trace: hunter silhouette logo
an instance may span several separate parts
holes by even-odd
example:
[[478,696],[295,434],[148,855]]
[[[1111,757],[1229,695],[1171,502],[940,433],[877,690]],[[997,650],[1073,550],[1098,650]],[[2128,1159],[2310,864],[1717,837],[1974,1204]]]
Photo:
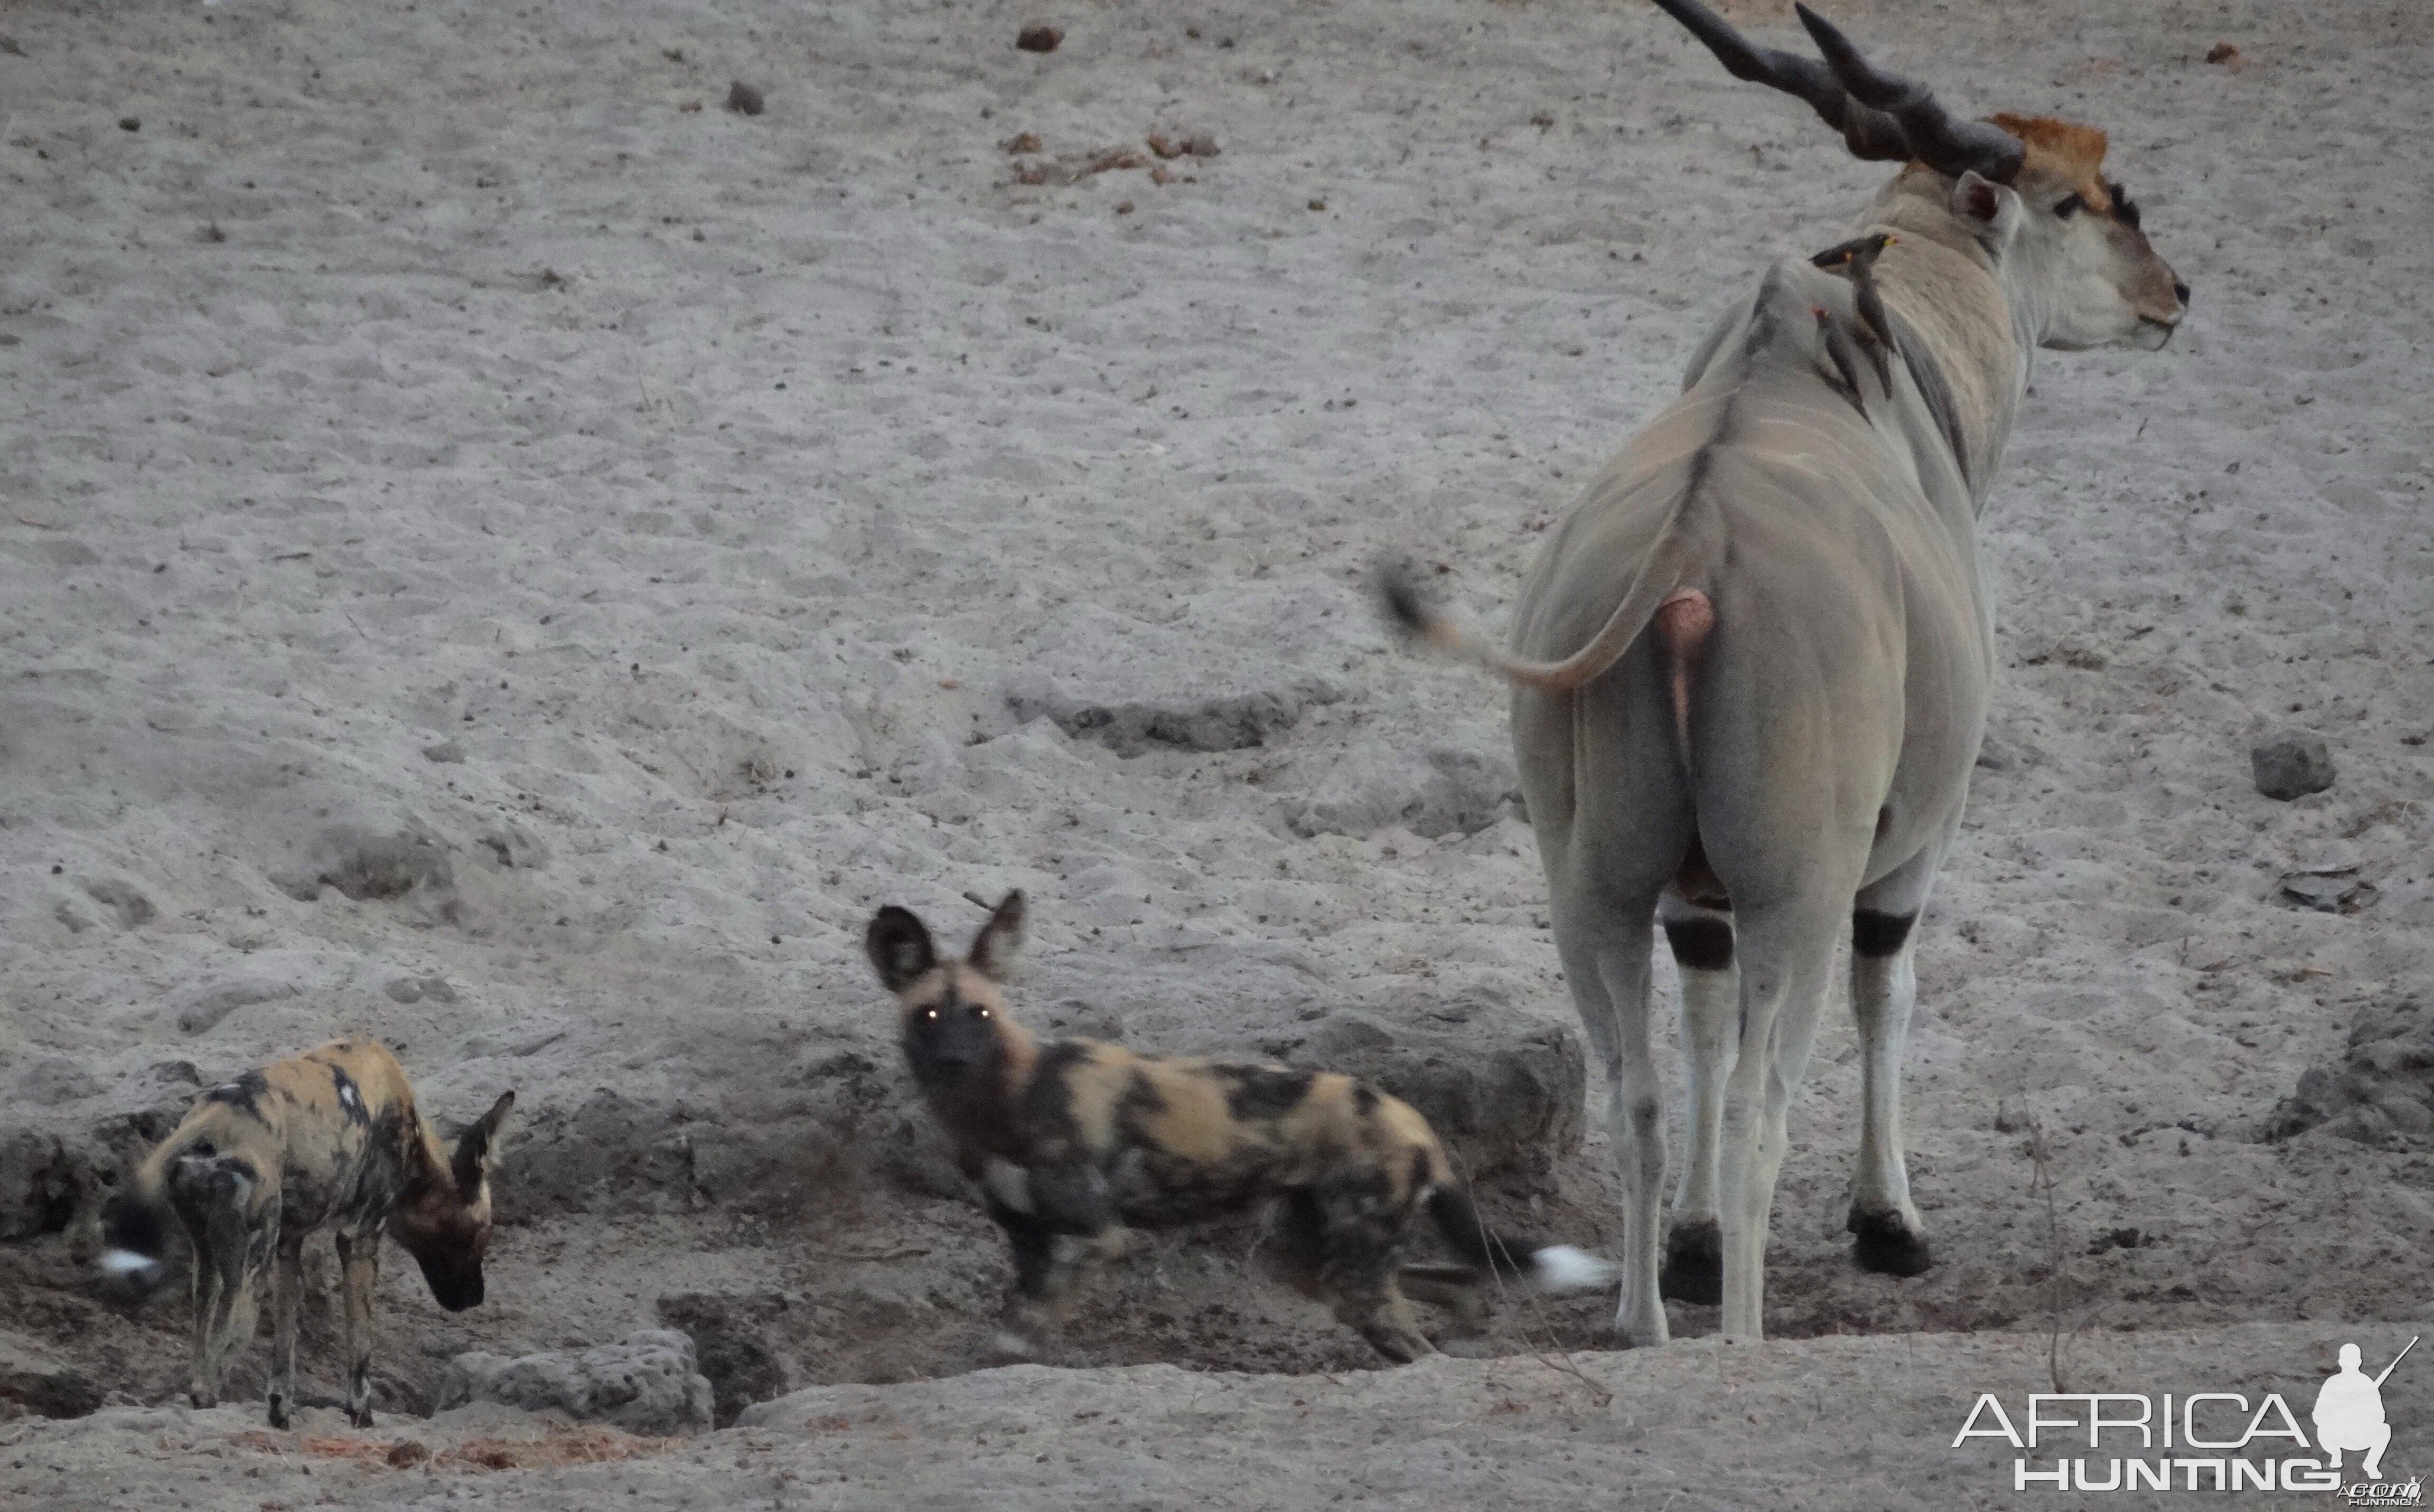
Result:
[[[1981,1438],[2000,1441],[2018,1452],[2010,1465],[2013,1490],[2049,1489],[2067,1492],[2134,1492],[2138,1490],[2343,1492],[2352,1507],[2423,1506],[2423,1486],[2416,1479],[2383,1482],[2384,1458],[2393,1437],[2380,1391],[2419,1340],[2412,1337],[2379,1373],[2368,1375],[2358,1344],[2339,1346],[2339,1367],[2314,1396],[2311,1436],[2282,1394],[2270,1391],[2253,1402],[2247,1393],[2223,1391],[2173,1392],[2157,1397],[2125,1392],[2031,1394],[2016,1420],[1995,1393],[1980,1393],[1950,1447],[1957,1450]],[[2351,1482],[2343,1472],[2344,1455],[2360,1452],[2362,1479]],[[2066,1451],[2059,1458],[2040,1459],[2039,1449]]]
[[2364,1451],[2361,1470],[2367,1482],[2378,1481],[2382,1458],[2391,1437],[2379,1388],[2418,1341],[2414,1336],[2380,1373],[2369,1379],[2361,1370],[2362,1351],[2357,1344],[2343,1344],[2339,1350],[2339,1371],[2325,1382],[2318,1395],[2312,1416],[2320,1447],[2327,1453],[2331,1469],[2340,1469],[2344,1452]]

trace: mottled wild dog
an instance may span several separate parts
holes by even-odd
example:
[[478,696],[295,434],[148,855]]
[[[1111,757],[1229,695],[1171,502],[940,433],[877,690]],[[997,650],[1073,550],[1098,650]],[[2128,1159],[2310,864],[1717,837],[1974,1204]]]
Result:
[[[1254,1063],[1142,1056],[1118,1044],[1074,1039],[1040,1045],[1008,1015],[999,988],[1021,941],[1025,904],[1017,891],[999,903],[961,963],[942,958],[922,920],[902,907],[883,907],[869,924],[865,946],[882,982],[901,1002],[900,1042],[919,1088],[1013,1248],[1019,1316],[1028,1331],[1054,1324],[1085,1273],[1121,1251],[1125,1225],[1163,1227],[1278,1200],[1273,1261],[1297,1287],[1331,1305],[1336,1316],[1397,1363],[1433,1352],[1403,1293],[1472,1307],[1486,1271],[1553,1291],[1605,1285],[1613,1268],[1578,1249],[1492,1234],[1482,1224],[1428,1124],[1409,1106],[1348,1076]],[[1424,1211],[1464,1266],[1402,1268],[1399,1263]]]
[[196,1406],[215,1405],[226,1371],[256,1331],[258,1280],[277,1255],[274,1358],[268,1393],[268,1421],[287,1427],[295,1403],[295,1342],[303,1238],[324,1224],[334,1229],[343,1278],[350,1419],[357,1428],[370,1425],[371,1306],[383,1228],[419,1263],[437,1302],[454,1312],[484,1300],[483,1263],[492,1223],[489,1185],[495,1137],[514,1100],[510,1091],[449,1147],[419,1112],[403,1069],[385,1047],[368,1040],[342,1040],[249,1073],[208,1091],[104,1209],[104,1278],[121,1295],[147,1296],[167,1279],[173,1224],[192,1240],[193,1345],[189,1394]]

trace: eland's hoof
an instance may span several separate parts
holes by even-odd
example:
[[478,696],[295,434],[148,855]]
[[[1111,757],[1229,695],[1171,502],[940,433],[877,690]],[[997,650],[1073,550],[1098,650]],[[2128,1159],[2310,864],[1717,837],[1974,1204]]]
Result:
[[1863,1271],[1903,1277],[1915,1277],[1928,1271],[1933,1263],[1927,1236],[1907,1225],[1899,1211],[1864,1213],[1854,1208],[1846,1226],[1854,1235],[1853,1262]]
[[1706,1306],[1722,1304],[1721,1230],[1715,1219],[1677,1223],[1668,1235],[1666,1256],[1659,1276],[1659,1294],[1665,1298]]

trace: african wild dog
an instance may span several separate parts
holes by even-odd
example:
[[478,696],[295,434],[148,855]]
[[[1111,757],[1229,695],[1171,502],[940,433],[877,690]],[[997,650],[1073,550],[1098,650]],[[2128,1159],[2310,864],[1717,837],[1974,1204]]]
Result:
[[507,1091],[449,1148],[419,1112],[404,1072],[387,1049],[369,1040],[338,1040],[250,1073],[207,1092],[105,1208],[103,1272],[113,1289],[140,1298],[166,1280],[173,1223],[193,1241],[193,1344],[189,1393],[195,1406],[215,1405],[225,1372],[256,1331],[258,1280],[276,1252],[275,1345],[267,1405],[271,1426],[287,1427],[295,1403],[294,1356],[304,1237],[325,1224],[334,1228],[343,1277],[350,1421],[369,1426],[371,1306],[383,1228],[418,1261],[437,1302],[454,1312],[484,1300],[482,1263],[491,1229],[489,1184],[495,1136],[515,1097]]
[[[1402,1291],[1468,1311],[1488,1270],[1552,1291],[1604,1285],[1614,1274],[1606,1263],[1575,1248],[1494,1235],[1483,1228],[1428,1124],[1409,1106],[1348,1076],[1260,1064],[1142,1056],[1118,1044],[1074,1039],[1040,1045],[1008,1016],[999,987],[1020,943],[1025,909],[1019,891],[1000,902],[961,963],[942,959],[922,921],[902,907],[883,907],[869,923],[865,945],[882,983],[901,1001],[900,1040],[917,1084],[1013,1247],[1020,1316],[1028,1332],[1055,1323],[1079,1279],[1122,1249],[1125,1224],[1161,1228],[1280,1197],[1274,1262],[1298,1288],[1331,1305],[1336,1316],[1397,1363],[1433,1352]],[[1464,1267],[1399,1267],[1424,1209]]]

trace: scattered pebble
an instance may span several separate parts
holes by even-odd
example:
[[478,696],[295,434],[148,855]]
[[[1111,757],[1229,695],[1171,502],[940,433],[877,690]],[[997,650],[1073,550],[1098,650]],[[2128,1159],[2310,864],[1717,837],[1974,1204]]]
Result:
[[2286,801],[2331,788],[2335,781],[2335,768],[2323,739],[2305,730],[2286,730],[2271,734],[2252,747],[2252,768],[2255,786],[2263,796]]
[[759,89],[740,81],[731,82],[729,93],[725,102],[725,109],[733,112],[757,117],[763,112],[765,106],[763,94]]
[[1063,34],[1060,29],[1044,24],[1036,23],[1023,27],[1016,40],[1019,49],[1040,54],[1054,52],[1061,43]]
[[141,128],[140,120],[135,116],[122,117],[118,123],[121,129],[129,132],[139,131]]
[[1186,150],[1184,145],[1159,132],[1152,132],[1146,139],[1146,144],[1156,156],[1163,160],[1170,160],[1184,154]]
[[2240,60],[2241,56],[2238,47],[2227,43],[2218,43],[2205,54],[2206,63],[2219,65],[2232,63]]
[[1115,214],[1120,215],[1128,215],[1134,213],[1136,207],[1134,201],[1126,200],[1118,203],[1115,207]]
[[1001,144],[1002,150],[1010,155],[1034,154],[1043,151],[1043,142],[1037,133],[1025,130],[1009,137]]
[[1308,202],[1308,209],[1312,212],[1324,212],[1327,208],[1327,202],[1322,198],[1312,198]]

